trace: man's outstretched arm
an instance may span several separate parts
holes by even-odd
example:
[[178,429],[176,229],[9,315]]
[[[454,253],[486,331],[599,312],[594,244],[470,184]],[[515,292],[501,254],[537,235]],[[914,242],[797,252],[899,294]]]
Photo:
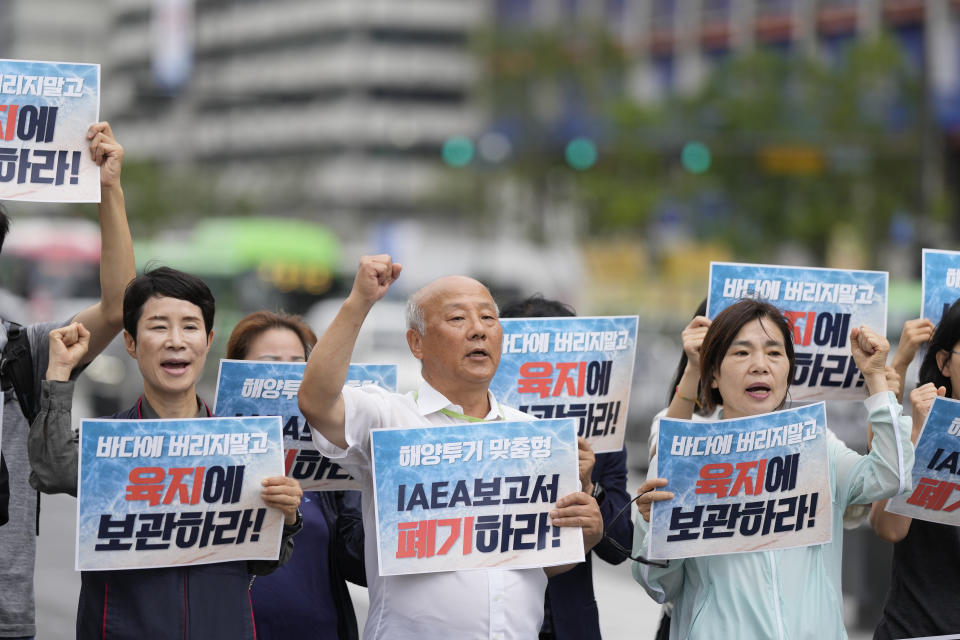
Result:
[[101,297],[99,302],[79,313],[73,320],[84,325],[90,332],[89,348],[82,362],[88,363],[102,351],[122,328],[122,304],[126,286],[136,275],[132,241],[127,220],[123,193],[120,180],[124,149],[115,139],[108,122],[100,122],[92,125],[88,131],[91,153],[95,162],[100,166],[101,184],[101,201],[98,208],[101,236],[100,282],[101,288]]
[[401,272],[401,265],[393,263],[389,255],[365,256],[361,259],[351,292],[331,324],[322,335],[309,356],[298,396],[299,408],[310,425],[332,444],[344,449],[348,446],[345,435],[345,413],[341,390],[345,383],[352,354],[360,329],[369,311],[378,300],[382,298]]

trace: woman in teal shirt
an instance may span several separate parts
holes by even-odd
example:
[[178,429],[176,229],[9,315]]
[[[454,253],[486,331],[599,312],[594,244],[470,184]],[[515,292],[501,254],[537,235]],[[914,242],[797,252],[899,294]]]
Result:
[[[799,548],[671,560],[666,568],[634,563],[634,577],[655,600],[675,602],[669,638],[730,638],[749,639],[847,638],[843,623],[841,582],[842,514],[847,506],[890,497],[908,488],[913,458],[909,419],[901,418],[901,408],[887,386],[884,367],[890,344],[866,327],[851,331],[851,352],[871,394],[865,402],[874,431],[873,450],[863,457],[833,438],[828,441],[830,486],[832,494],[832,542]],[[690,360],[696,362],[702,393],[697,397],[695,375],[682,378],[666,416],[689,420],[697,401],[708,411],[722,404],[722,418],[739,418],[783,409],[795,368],[791,328],[780,311],[768,303],[744,299],[718,314],[710,324],[698,349],[694,340],[683,344]],[[648,547],[650,506],[652,502],[672,499],[667,479],[658,478],[655,458],[637,500],[640,514],[635,526],[634,553],[643,555]]]

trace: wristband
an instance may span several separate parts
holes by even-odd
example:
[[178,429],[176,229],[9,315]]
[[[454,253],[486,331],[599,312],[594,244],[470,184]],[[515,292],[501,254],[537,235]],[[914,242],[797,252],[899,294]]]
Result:
[[697,408],[701,408],[701,402],[697,399],[687,397],[681,394],[679,390],[679,384],[675,388],[675,395],[681,399],[693,403]]

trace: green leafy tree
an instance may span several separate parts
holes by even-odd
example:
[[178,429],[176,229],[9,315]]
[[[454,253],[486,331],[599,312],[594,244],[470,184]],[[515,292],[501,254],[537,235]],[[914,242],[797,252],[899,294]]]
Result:
[[[917,214],[922,209],[921,144],[924,104],[921,80],[892,37],[856,41],[832,63],[802,55],[761,49],[716,64],[700,89],[690,96],[675,95],[654,106],[637,103],[624,91],[631,61],[606,30],[490,31],[477,36],[477,51],[484,73],[480,90],[495,121],[508,126],[515,149],[506,164],[459,174],[460,189],[470,182],[474,194],[483,197],[478,184],[507,178],[528,185],[542,221],[550,219],[551,185],[559,179],[577,187],[572,191],[588,217],[588,228],[592,234],[645,233],[667,208],[677,214],[694,237],[724,240],[742,259],[766,259],[784,242],[800,243],[822,259],[839,224],[857,230],[869,247],[883,247],[892,217],[899,214]],[[575,171],[564,163],[563,146],[568,138],[570,100],[580,109],[580,127],[600,146],[597,164],[585,171]],[[681,159],[683,147],[696,140],[709,149],[709,168],[696,173],[684,168]]]

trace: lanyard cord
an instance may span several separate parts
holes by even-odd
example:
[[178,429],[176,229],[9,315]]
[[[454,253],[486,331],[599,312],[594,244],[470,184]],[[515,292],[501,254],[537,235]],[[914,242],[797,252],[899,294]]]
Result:
[[[488,420],[482,418],[478,418],[460,413],[444,407],[440,412],[455,419],[462,419],[468,422],[484,422]],[[503,414],[502,408],[499,402],[497,402],[498,415],[502,416]],[[415,403],[418,401],[418,391],[415,391],[414,396]]]

